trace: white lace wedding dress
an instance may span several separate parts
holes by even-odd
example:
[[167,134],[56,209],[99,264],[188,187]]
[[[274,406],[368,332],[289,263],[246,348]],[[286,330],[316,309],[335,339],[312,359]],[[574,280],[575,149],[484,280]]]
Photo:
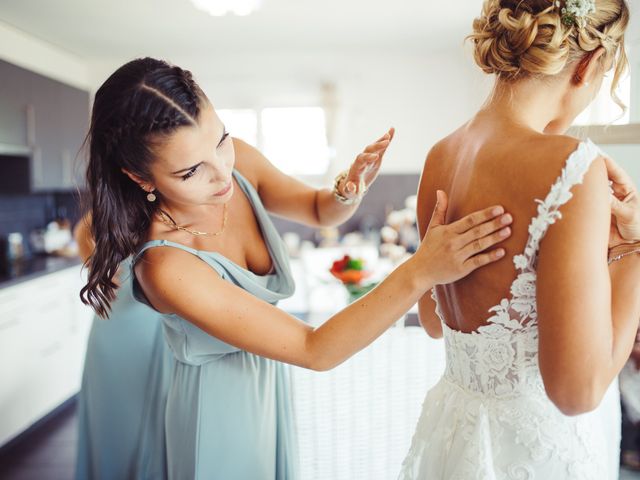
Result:
[[568,159],[561,175],[554,184],[544,201],[538,201],[538,215],[530,221],[528,240],[523,253],[513,258],[518,274],[510,287],[510,299],[506,298],[489,310],[492,315],[487,324],[470,333],[464,333],[451,329],[442,321],[446,351],[446,370],[440,382],[428,392],[410,449],[402,465],[399,479],[524,480],[608,480],[618,478],[620,423],[620,406],[617,385],[612,385],[598,408],[587,414],[570,417],[563,415],[547,397],[538,366],[538,336],[536,298],[536,260],[540,242],[549,226],[561,218],[559,208],[572,198],[571,187],[580,183],[593,160],[601,153],[591,141],[581,143]]

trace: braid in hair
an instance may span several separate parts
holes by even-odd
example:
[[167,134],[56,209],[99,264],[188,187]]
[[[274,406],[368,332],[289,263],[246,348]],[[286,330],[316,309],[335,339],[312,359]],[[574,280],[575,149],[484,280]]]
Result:
[[88,280],[80,294],[82,301],[91,306],[102,318],[107,316],[117,288],[113,280],[120,264],[127,258],[135,254],[146,237],[156,206],[145,200],[145,192],[124,173],[122,168],[144,180],[151,181],[150,165],[154,158],[152,146],[161,138],[165,138],[181,127],[195,125],[206,98],[188,71],[152,58],[132,60],[114,72],[97,91],[93,106],[90,130],[87,140],[89,145],[89,161],[87,171],[87,181],[92,219],[91,229],[95,244],[94,254],[88,259],[89,273]]

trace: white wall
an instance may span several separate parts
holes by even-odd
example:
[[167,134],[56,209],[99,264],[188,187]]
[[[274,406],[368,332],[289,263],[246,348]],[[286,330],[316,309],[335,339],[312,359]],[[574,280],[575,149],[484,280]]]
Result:
[[0,21],[0,59],[29,70],[81,89],[86,89],[90,88],[89,73],[86,61],[77,56],[49,43],[27,34],[5,23]]
[[638,144],[626,145],[602,145],[600,148],[618,162],[627,172],[635,182],[636,186],[640,186],[640,139],[638,139]]

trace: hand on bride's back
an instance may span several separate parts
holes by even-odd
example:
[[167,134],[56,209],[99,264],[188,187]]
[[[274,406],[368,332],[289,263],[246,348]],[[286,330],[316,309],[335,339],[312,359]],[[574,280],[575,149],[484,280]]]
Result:
[[635,184],[629,175],[612,159],[605,157],[608,174],[613,192],[611,198],[612,220],[609,247],[611,247],[625,243],[632,243],[640,241],[640,199]]
[[495,206],[475,212],[447,225],[445,220],[448,202],[446,192],[438,191],[438,199],[429,226],[415,257],[423,265],[427,265],[433,284],[447,284],[462,278],[478,268],[501,259],[505,254],[504,248],[488,249],[503,241],[511,235],[511,230],[509,226],[513,220],[510,214],[504,214],[504,208],[500,206]]

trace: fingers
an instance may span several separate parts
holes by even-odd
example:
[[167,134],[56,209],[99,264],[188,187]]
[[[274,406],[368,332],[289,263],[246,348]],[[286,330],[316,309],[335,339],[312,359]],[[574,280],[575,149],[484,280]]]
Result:
[[446,222],[446,215],[448,204],[448,199],[446,193],[440,190],[437,190],[436,195],[437,195],[437,199],[435,207],[429,224],[429,229],[436,226],[444,225]]
[[613,182],[614,191],[619,195],[623,197],[635,190],[635,187],[633,181],[626,171],[612,159],[608,157],[604,157],[609,179]]
[[510,227],[506,227],[480,238],[476,238],[464,247],[461,252],[465,259],[469,259],[508,238],[512,232]]
[[465,246],[481,239],[482,239],[495,232],[508,229],[505,228],[513,222],[513,217],[509,214],[505,214],[472,228],[460,236],[461,245]]
[[384,150],[388,147],[390,143],[390,138],[389,140],[388,134],[384,134],[386,138],[379,140],[376,142],[367,146],[364,150],[365,153],[376,153],[382,150]]
[[386,150],[390,143],[395,133],[395,128],[390,128],[388,132],[387,132],[374,143],[366,147],[364,151],[366,153],[375,153],[381,150]]
[[453,231],[460,234],[464,233],[473,228],[503,214],[505,209],[501,206],[495,206],[474,212],[451,224]]
[[346,196],[359,194],[366,186],[364,177],[366,173],[373,177],[379,168],[383,157],[395,133],[395,129],[391,128],[387,132],[374,143],[366,147],[363,152],[357,156],[355,162],[350,168],[345,187],[345,194]]
[[378,161],[380,156],[379,153],[362,153],[357,156],[355,161],[350,170],[350,175],[354,176],[362,174],[372,165]]
[[395,133],[395,128],[391,127],[383,136],[379,138],[376,142],[378,142],[386,140],[390,141],[392,140]]
[[376,166],[377,162],[379,162],[379,154],[375,153],[360,153],[357,157],[350,169],[347,177],[344,189],[344,194],[348,197],[357,195],[364,190],[366,186],[364,180],[365,173]]
[[618,219],[623,221],[627,221],[632,219],[634,215],[634,210],[633,206],[627,203],[628,199],[634,195],[631,194],[621,201],[613,195],[610,196],[611,203],[611,207],[612,215]]
[[489,252],[478,254],[466,260],[463,265],[467,270],[467,274],[468,274],[475,270],[488,264],[493,263],[499,260],[504,257],[505,253],[504,249],[500,248]]

